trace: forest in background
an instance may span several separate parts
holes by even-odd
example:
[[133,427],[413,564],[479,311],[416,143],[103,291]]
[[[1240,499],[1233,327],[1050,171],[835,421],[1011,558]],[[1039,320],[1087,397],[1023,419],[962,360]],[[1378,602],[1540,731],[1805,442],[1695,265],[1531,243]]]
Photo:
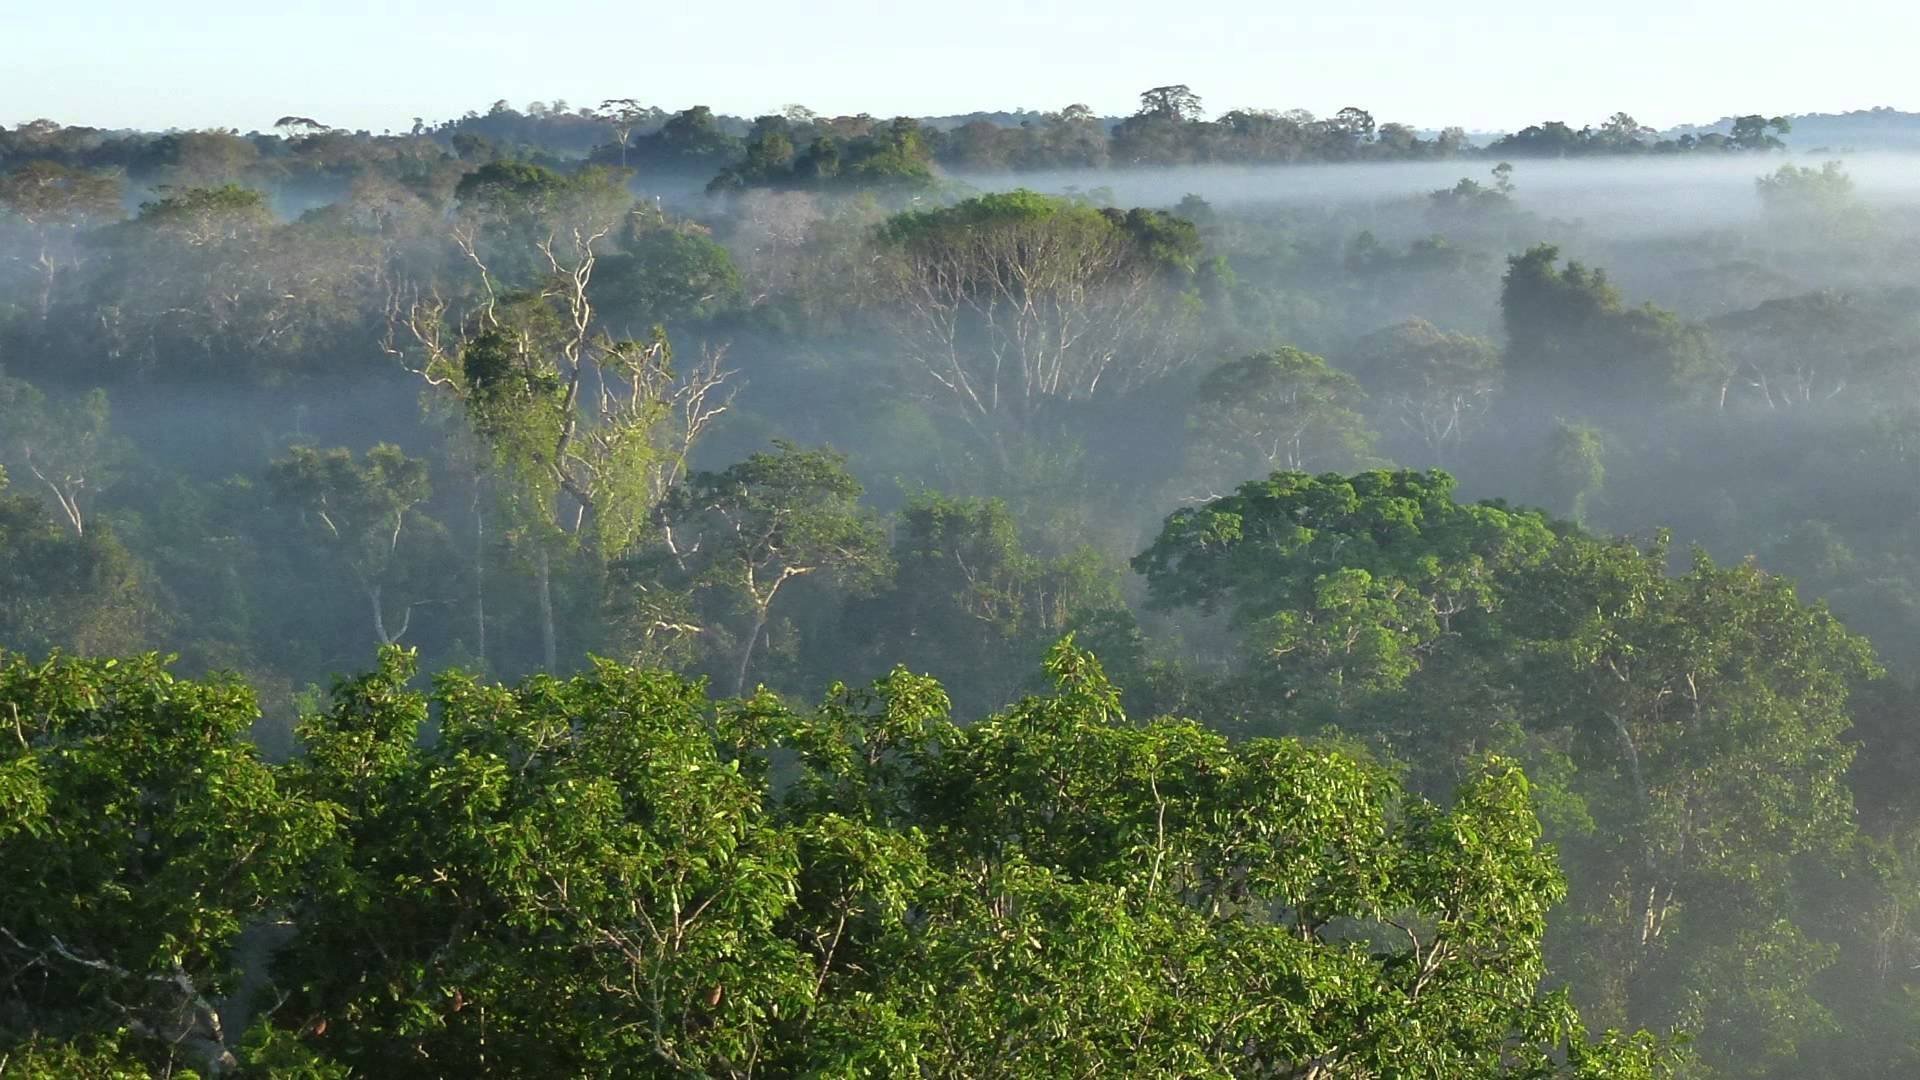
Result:
[[1080,109],[938,124],[788,111],[746,122],[625,102],[507,109],[378,137],[286,116],[272,133],[111,133],[34,121],[0,135],[0,861],[19,869],[0,888],[0,1075],[448,1075],[1018,1074],[1877,1077],[1920,1072],[1920,728],[1920,186],[1901,156],[1789,153],[1787,117],[1663,137],[1620,113],[1596,127],[1543,123],[1484,146],[1371,118],[1238,110],[1208,119],[1187,87],[1156,87],[1117,122]]

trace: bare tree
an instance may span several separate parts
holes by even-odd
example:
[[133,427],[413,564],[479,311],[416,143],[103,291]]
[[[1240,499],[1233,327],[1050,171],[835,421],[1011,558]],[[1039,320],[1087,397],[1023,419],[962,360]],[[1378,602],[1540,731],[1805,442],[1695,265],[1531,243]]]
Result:
[[727,238],[729,247],[741,269],[749,303],[757,305],[770,296],[791,291],[800,278],[810,271],[812,261],[806,258],[806,245],[815,225],[825,217],[816,196],[806,192],[753,189],[739,195],[735,203],[735,224]]
[[948,211],[906,215],[883,229],[876,288],[882,318],[893,329],[905,362],[923,372],[938,396],[973,429],[992,440],[1029,431],[1046,404],[1086,399],[1103,390],[1123,390],[1170,371],[1185,361],[1162,283],[1167,267],[1164,255],[1133,227],[1140,219],[1023,193],[970,201]]
[[[664,335],[645,341],[614,338],[600,327],[590,288],[602,244],[615,225],[607,220],[557,225],[534,244],[546,272],[539,289],[508,291],[491,274],[479,243],[485,222],[469,220],[455,226],[452,239],[476,280],[470,311],[456,319],[436,288],[397,289],[391,302],[387,350],[429,385],[458,401],[500,471],[549,533],[611,559],[655,527],[654,509],[685,476],[692,447],[730,406],[733,390],[723,348],[703,348],[698,362],[678,369]],[[535,543],[534,558],[545,658],[550,668],[558,663],[549,546]]]

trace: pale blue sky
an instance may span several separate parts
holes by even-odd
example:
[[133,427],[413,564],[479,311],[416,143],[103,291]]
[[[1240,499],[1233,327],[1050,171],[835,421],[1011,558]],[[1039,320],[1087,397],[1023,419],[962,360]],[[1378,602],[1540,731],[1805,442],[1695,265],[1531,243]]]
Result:
[[1659,127],[1740,112],[1828,111],[1883,105],[1920,110],[1920,77],[1912,60],[1920,29],[1920,4],[1888,0],[1779,4],[1763,0],[1601,0],[1590,5],[1502,0],[1456,3],[1205,0],[908,3],[753,0],[539,0],[446,2],[346,0],[0,0],[0,124],[40,117],[99,126],[261,128],[290,112],[342,127],[405,129],[415,115],[438,120],[504,98],[516,105],[559,98],[576,106],[629,95],[671,110],[700,103],[747,116],[798,101],[825,113],[926,114],[1085,102],[1104,114],[1129,112],[1139,89],[1172,81],[1192,84],[1212,113],[1237,106],[1304,107],[1324,114],[1351,103],[1414,125],[1509,128],[1552,117],[1585,124],[1622,108]]

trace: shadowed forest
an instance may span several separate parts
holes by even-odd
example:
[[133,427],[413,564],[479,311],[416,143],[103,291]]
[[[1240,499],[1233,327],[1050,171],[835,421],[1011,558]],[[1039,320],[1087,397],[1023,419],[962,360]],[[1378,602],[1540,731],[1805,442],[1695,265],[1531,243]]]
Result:
[[1122,119],[1087,110],[899,120],[534,103],[376,136],[289,115],[268,131],[112,132],[35,120],[0,136],[0,1076],[1018,1076],[1882,1078],[1920,1074],[1920,158],[1903,156],[1899,113],[1761,117],[1660,134],[1624,115],[1485,138],[1377,121],[1364,110],[1208,113],[1190,88],[1161,86]]

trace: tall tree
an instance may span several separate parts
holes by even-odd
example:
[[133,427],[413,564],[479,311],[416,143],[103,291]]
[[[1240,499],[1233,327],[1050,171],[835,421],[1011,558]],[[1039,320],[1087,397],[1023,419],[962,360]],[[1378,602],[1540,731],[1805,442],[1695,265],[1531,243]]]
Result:
[[619,98],[604,100],[594,113],[595,117],[608,125],[615,135],[619,149],[619,164],[624,169],[627,165],[627,156],[632,133],[636,128],[659,119],[663,114],[655,107],[644,106],[635,98]]
[[79,262],[81,254],[80,236],[88,229],[118,220],[124,214],[122,180],[117,176],[70,168],[53,161],[39,160],[28,162],[0,176],[0,211],[22,224],[31,240],[32,264],[40,280],[36,307],[40,317],[45,320],[52,310],[59,275]]
[[1140,93],[1140,107],[1136,115],[1150,118],[1180,122],[1185,121],[1197,121],[1204,116],[1201,98],[1185,84],[1174,84],[1149,89]]
[[[287,771],[301,797],[340,807],[342,828],[289,912],[303,933],[276,961],[276,976],[297,990],[273,1021],[309,1046],[374,1071],[577,1073],[637,1068],[728,1077],[830,1071],[975,1075],[1122,1072],[1149,1075],[1455,1075],[1635,1079],[1664,1075],[1666,1054],[1644,1035],[1589,1038],[1564,995],[1541,992],[1543,922],[1563,890],[1516,768],[1488,759],[1443,806],[1404,792],[1385,768],[1337,750],[1272,739],[1236,745],[1187,721],[1128,722],[1094,659],[1065,646],[1048,657],[1055,688],[970,727],[952,723],[940,685],[900,670],[865,690],[836,689],[818,710],[790,710],[768,696],[714,707],[698,683],[604,664],[581,676],[501,688],[450,675],[428,697],[405,688],[413,667],[392,651],[376,673],[339,685],[332,709],[302,725],[309,752]],[[771,784],[773,760],[788,761],[789,781]],[[419,737],[430,712],[439,736]]]
[[1104,389],[1123,390],[1178,366],[1184,358],[1171,347],[1178,308],[1166,282],[1192,267],[1200,242],[1191,224],[1151,210],[1102,211],[1066,200],[1023,191],[971,199],[949,208],[905,213],[889,220],[879,232],[880,271],[876,297],[905,354],[943,404],[990,444],[1034,430],[1048,404],[1086,399]]
[[[552,596],[552,553],[565,543],[601,559],[615,557],[646,535],[653,511],[684,475],[692,447],[729,404],[720,354],[709,351],[697,365],[677,371],[664,333],[642,340],[615,336],[602,321],[592,283],[608,238],[631,210],[630,198],[603,173],[566,179],[536,167],[514,165],[480,170],[461,183],[466,214],[454,228],[455,244],[476,275],[472,310],[459,316],[437,289],[416,288],[395,303],[388,349],[432,387],[458,401],[474,430],[489,447],[513,512],[526,529],[535,567],[543,659],[550,669],[558,663],[558,631]],[[502,258],[522,268],[532,286],[511,290],[492,268]]]

